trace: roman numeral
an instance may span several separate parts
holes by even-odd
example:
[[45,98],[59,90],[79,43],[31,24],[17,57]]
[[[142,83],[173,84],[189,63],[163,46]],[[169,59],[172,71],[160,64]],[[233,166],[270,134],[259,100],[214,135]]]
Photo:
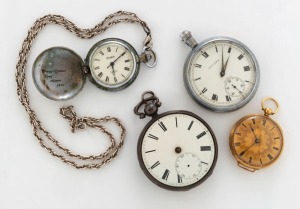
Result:
[[272,131],[275,127],[275,126],[271,129],[269,130]]
[[151,134],[149,134],[148,137],[153,139],[158,140],[159,138]]
[[195,64],[195,67],[200,68],[203,66],[199,64]]
[[244,66],[244,71],[247,72],[245,71],[250,71],[250,67],[248,66]]
[[228,53],[232,52],[231,51],[231,47],[228,48]]
[[178,125],[177,116],[176,118],[175,116],[176,127],[177,129]]
[[195,79],[193,80],[195,81],[200,80],[202,78],[200,77]]
[[207,165],[209,164],[203,161],[200,162]]
[[182,177],[181,176],[177,174],[178,182],[178,183],[182,183]]
[[163,123],[164,122],[159,122],[158,125],[163,129],[161,130],[166,131],[167,129]]
[[263,164],[261,158],[260,159],[260,163]]
[[162,177],[162,179],[163,179],[167,181],[170,171],[167,169],[166,169]]
[[104,53],[102,51],[98,52],[102,55],[104,55]]
[[263,119],[263,126],[267,125],[266,124],[266,119]]
[[206,135],[206,132],[204,131],[195,137],[197,137],[197,139],[199,139],[205,135]]
[[245,151],[242,151],[239,155],[239,156],[243,156],[245,153]]
[[249,157],[249,163],[253,162],[252,161],[252,157]]
[[239,136],[242,136],[242,133],[236,132],[235,134]]
[[237,143],[234,143],[235,148],[236,147],[240,146],[240,142],[235,142]]
[[226,101],[231,101],[231,97],[228,95],[226,95]]
[[278,151],[280,149],[277,147],[273,147],[273,149]]
[[160,162],[158,161],[154,163],[150,168],[151,169],[153,169],[159,165],[160,165]]
[[204,93],[208,90],[207,89],[205,86],[202,91],[202,93]]
[[101,72],[98,74],[98,78],[99,76],[100,78],[103,76],[103,72]]
[[270,154],[267,155],[270,160],[274,159],[272,158],[274,157]]
[[238,56],[238,59],[241,60],[244,56],[242,54]]
[[242,124],[246,129],[247,127],[243,122]]
[[100,66],[98,66],[93,69],[96,70],[100,69]]
[[149,150],[151,151],[147,151],[144,153],[149,153],[157,151],[155,150]]
[[275,137],[274,140],[279,139],[281,138],[279,137]]
[[123,75],[121,76],[125,78],[126,77],[122,74],[120,75]]
[[100,61],[100,59],[94,59],[94,61]]
[[115,77],[114,76],[114,81],[117,82],[117,78]]
[[202,151],[211,151],[211,146],[201,146],[200,149]]
[[212,95],[212,100],[217,101],[218,101],[218,96],[215,94]]
[[107,76],[105,80],[107,82],[109,82],[109,77]]
[[217,46],[215,46],[216,52],[218,52]]
[[203,52],[202,55],[206,58],[208,58],[210,56],[206,53],[208,52]]
[[194,122],[195,121],[191,121],[191,122],[187,130],[190,130]]
[[107,47],[107,51],[110,52],[111,52],[111,48],[109,47]]
[[119,51],[118,50],[118,47],[117,47],[115,52]]
[[129,71],[129,68],[128,67],[124,67],[124,70]]
[[252,122],[255,126],[255,119],[253,117]]
[[125,60],[125,63],[130,62],[129,58],[128,60]]

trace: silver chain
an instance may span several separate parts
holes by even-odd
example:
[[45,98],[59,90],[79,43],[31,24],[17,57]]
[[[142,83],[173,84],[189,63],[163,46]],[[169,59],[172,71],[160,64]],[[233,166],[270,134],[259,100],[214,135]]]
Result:
[[[89,127],[98,129],[108,137],[110,141],[110,145],[106,151],[98,155],[83,156],[75,153],[64,147],[45,129],[32,108],[31,109],[25,82],[25,73],[28,55],[32,45],[39,32],[48,24],[56,24],[62,26],[82,39],[89,39],[97,35],[102,33],[112,26],[122,22],[133,23],[139,23],[143,28],[147,35],[144,43],[144,47],[143,51],[154,53],[152,50],[152,43],[151,32],[147,24],[143,21],[134,13],[123,11],[119,11],[108,16],[100,23],[93,28],[89,29],[82,29],[76,26],[74,23],[59,15],[47,15],[41,18],[37,19],[28,32],[27,36],[23,42],[21,49],[19,53],[19,58],[16,67],[16,71],[17,93],[20,101],[28,114],[30,122],[33,128],[33,134],[38,140],[41,146],[48,151],[51,155],[56,157],[65,163],[70,165],[78,169],[97,169],[109,162],[116,156],[123,144],[126,130],[119,119],[110,116],[102,118],[92,118],[90,117],[78,118],[72,106],[60,108],[60,114],[69,121],[73,133],[77,129],[84,129],[88,126]],[[121,129],[120,139],[117,144],[114,137],[102,124],[109,122],[113,122]],[[46,140],[48,140],[55,146],[52,148],[47,145]],[[82,161],[81,163],[76,161],[76,159]],[[149,57],[147,54],[145,57]],[[143,61],[148,61],[147,59]]]

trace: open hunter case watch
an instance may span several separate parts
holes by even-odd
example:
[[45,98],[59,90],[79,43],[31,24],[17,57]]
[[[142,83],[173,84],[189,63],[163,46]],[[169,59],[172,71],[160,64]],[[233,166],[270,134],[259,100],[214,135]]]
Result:
[[[149,67],[154,67],[156,63],[156,56],[152,48],[152,40],[150,28],[134,13],[123,11],[118,12],[108,15],[105,19],[94,27],[89,29],[81,29],[61,15],[47,15],[36,20],[28,32],[27,36],[24,40],[19,55],[16,74],[17,92],[20,101],[28,114],[30,122],[33,128],[33,132],[41,146],[45,149],[53,156],[58,158],[63,162],[78,169],[97,169],[108,163],[116,156],[123,144],[126,130],[121,122],[118,118],[107,116],[102,118],[82,117],[77,116],[73,106],[61,107],[60,112],[61,116],[70,122],[71,131],[82,130],[88,128],[95,128],[104,134],[110,143],[106,151],[97,155],[88,155],[86,156],[78,154],[60,144],[59,140],[55,139],[53,134],[47,131],[30,105],[30,101],[26,86],[25,75],[28,56],[32,45],[39,32],[48,24],[56,24],[61,26],[68,30],[78,37],[84,39],[89,39],[104,32],[110,27],[122,22],[139,24],[143,29],[146,34],[141,54],[138,54],[134,48],[127,42],[123,40],[115,38],[110,38],[102,40],[93,45],[84,60],[73,51],[64,47],[53,47],[45,50],[38,56],[34,63],[32,72],[34,83],[38,90],[49,99],[62,101],[70,99],[79,93],[83,87],[87,76],[99,88],[109,91],[115,91],[123,89],[130,85],[136,78],[139,72],[140,63],[143,62]],[[106,128],[106,123],[114,123],[120,131],[120,135],[115,135]]]
[[130,86],[138,76],[141,62],[145,63],[149,67],[154,67],[156,63],[156,56],[152,48],[152,40],[150,30],[144,21],[139,21],[147,35],[144,43],[144,47],[140,56],[133,47],[127,42],[121,39],[115,38],[108,38],[100,41],[92,46],[84,60],[76,53],[70,49],[63,47],[54,47],[47,49],[40,54],[34,62],[32,74],[35,85],[39,91],[41,93],[48,98],[54,100],[67,100],[77,95],[83,87],[87,76],[93,84],[95,84],[98,88],[109,91],[118,91]]

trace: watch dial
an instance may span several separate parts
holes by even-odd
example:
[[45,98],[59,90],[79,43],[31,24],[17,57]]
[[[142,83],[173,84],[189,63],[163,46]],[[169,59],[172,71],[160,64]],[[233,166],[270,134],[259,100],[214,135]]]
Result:
[[193,187],[199,184],[207,178],[212,171],[217,158],[217,146],[214,135],[207,124],[196,116],[188,112],[180,113],[172,112],[161,117],[150,124],[141,135],[138,147],[138,153],[141,166],[148,177],[158,185],[167,189],[176,190],[185,190]]
[[256,89],[257,74],[258,68],[255,63],[255,59],[245,47],[231,40],[217,40],[206,43],[198,48],[197,47],[191,58],[189,63],[186,76],[187,84],[192,92],[193,97],[198,101],[199,101],[207,107],[216,111],[224,111],[227,107],[231,110],[239,108],[241,103],[245,101],[249,97],[251,98]]
[[101,44],[96,44],[96,47],[93,47],[92,51],[89,56],[89,65],[91,73],[95,82],[105,88],[117,88],[129,82],[132,82],[132,78],[134,79],[138,71],[136,62],[135,51],[133,52],[134,49],[128,46],[122,42],[114,41],[102,41]]
[[252,168],[257,169],[268,166],[276,160],[279,156],[282,150],[283,146],[283,136],[280,128],[274,121],[269,118],[262,115],[256,115],[244,118],[239,121],[232,132],[231,136],[231,140],[230,144],[232,152],[239,162],[247,166]]

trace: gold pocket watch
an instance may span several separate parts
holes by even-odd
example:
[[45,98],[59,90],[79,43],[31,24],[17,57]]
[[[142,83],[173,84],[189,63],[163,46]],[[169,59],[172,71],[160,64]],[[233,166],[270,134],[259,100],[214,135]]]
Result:
[[[282,130],[279,124],[278,124],[268,116],[278,113],[279,105],[275,99],[271,98],[263,98],[261,105],[265,115],[255,114],[247,115],[239,120],[234,126],[231,131],[230,136],[230,141],[229,143],[231,151],[239,166],[249,171],[253,172],[262,168],[264,168],[274,163],[279,157],[282,151],[284,143],[284,138]],[[275,103],[276,107],[275,112],[270,108],[265,106],[266,101],[271,101]]]

